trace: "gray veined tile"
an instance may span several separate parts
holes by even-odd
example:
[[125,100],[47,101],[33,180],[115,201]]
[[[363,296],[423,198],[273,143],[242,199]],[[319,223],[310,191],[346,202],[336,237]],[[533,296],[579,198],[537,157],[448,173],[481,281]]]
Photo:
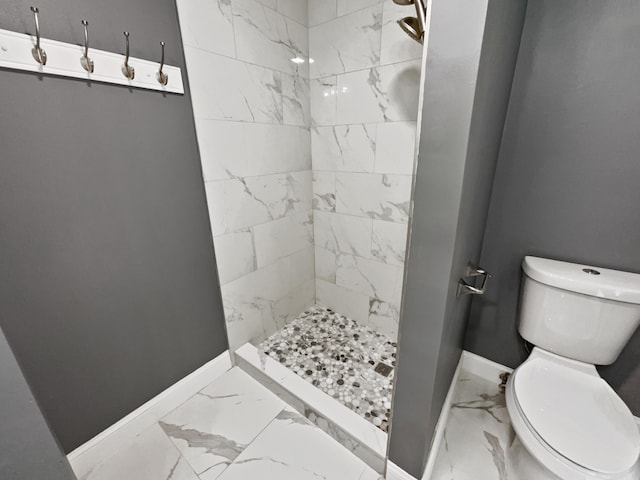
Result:
[[206,51],[232,57],[236,55],[231,4],[229,0],[178,0],[177,5],[183,42],[185,46],[195,47]]
[[310,114],[310,89],[309,80],[299,75],[283,75],[283,122],[287,125],[294,125],[308,127],[311,121]]
[[379,65],[380,55],[382,15],[382,4],[373,6],[316,26],[309,29],[309,53],[314,62],[310,66],[310,78],[316,78],[348,72]]
[[221,471],[237,458],[259,433],[283,409],[284,403],[239,369],[235,367],[161,420],[160,425],[196,473],[200,474],[208,470]]
[[342,124],[405,121],[415,121],[417,117],[420,77],[420,61],[410,61],[390,65],[377,67],[339,75],[336,90],[338,95],[337,106],[337,123]]
[[392,222],[408,223],[408,219],[411,189],[411,176],[359,173],[336,173],[336,212]]
[[205,180],[206,182],[242,177],[249,177],[307,170],[311,170],[310,131],[304,127],[204,119],[196,118],[196,127]]
[[420,59],[422,55],[422,45],[414,41],[400,29],[396,21],[408,15],[414,15],[416,11],[408,13],[406,6],[398,5],[392,1],[385,1],[383,9],[382,39],[381,46],[381,57],[380,61],[381,65],[385,65],[409,60]]
[[330,76],[319,79],[314,79],[310,80],[310,94],[311,116],[311,124],[313,127],[327,125],[332,125],[336,123],[337,94],[337,76]]
[[310,27],[334,19],[337,13],[337,0],[308,0],[308,23]]
[[277,0],[277,11],[293,19],[299,23],[306,26],[308,23],[308,2],[303,0]]
[[81,476],[79,480],[194,480],[199,480],[186,461],[180,454],[158,425],[154,424],[138,435],[131,443],[124,445],[116,454],[97,465],[85,475]]
[[376,261],[345,254],[337,256],[336,284],[349,289],[395,305],[400,305],[401,291],[404,271],[402,267],[385,264]]
[[313,171],[313,209],[328,212],[335,212],[336,205],[335,186],[335,173],[331,172]]
[[194,118],[199,119],[212,119],[283,124],[282,86],[282,73],[274,70],[265,68],[186,46],[185,53],[193,99]]
[[[253,0],[233,0],[234,30],[238,59],[291,74],[308,75],[308,39],[306,27],[263,5]],[[294,59],[304,60],[303,62],[291,61]]]
[[376,146],[377,126],[370,124],[355,124],[314,128],[312,132],[312,161],[314,170],[357,172],[372,172],[374,168]]
[[286,407],[218,479],[223,480],[245,480],[255,478],[266,480],[379,480],[379,475],[354,455],[292,409]]

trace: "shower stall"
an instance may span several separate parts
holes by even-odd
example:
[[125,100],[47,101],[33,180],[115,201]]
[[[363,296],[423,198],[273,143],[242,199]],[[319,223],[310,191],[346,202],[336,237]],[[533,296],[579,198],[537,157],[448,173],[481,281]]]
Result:
[[398,21],[412,12],[407,3],[383,0],[177,0],[178,9],[224,307],[230,350],[240,352],[249,347],[289,370],[363,418],[383,433],[388,428],[413,174],[422,46],[399,29]]

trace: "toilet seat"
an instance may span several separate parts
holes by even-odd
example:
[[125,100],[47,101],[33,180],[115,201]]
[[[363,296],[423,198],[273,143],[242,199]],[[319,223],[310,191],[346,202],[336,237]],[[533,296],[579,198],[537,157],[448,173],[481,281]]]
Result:
[[510,379],[507,394],[507,403],[516,431],[524,444],[537,458],[552,471],[562,478],[638,478],[634,476],[627,477],[624,473],[637,470],[637,462],[640,455],[640,433],[631,412],[613,390],[598,374],[593,365],[575,361],[536,348],[527,361],[516,370]]

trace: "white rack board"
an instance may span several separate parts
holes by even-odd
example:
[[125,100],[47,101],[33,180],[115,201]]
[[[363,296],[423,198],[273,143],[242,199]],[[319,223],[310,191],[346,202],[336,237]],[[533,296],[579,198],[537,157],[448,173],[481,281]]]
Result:
[[[80,60],[84,53],[84,46],[65,43],[41,38],[41,48],[45,50],[47,55],[47,62],[45,66],[39,64],[33,57],[31,51],[36,42],[35,36],[0,29],[0,67],[49,75],[77,78],[91,81],[129,86],[133,88],[140,88],[180,94],[184,94],[184,88],[182,78],[181,69],[174,66],[164,65],[163,70],[168,76],[168,82],[166,86],[160,84],[156,77],[160,64],[156,62],[130,57],[129,64],[135,68],[135,80],[126,79],[121,70],[124,63],[124,55],[90,48],[88,56],[94,63],[94,73],[89,73],[82,68]],[[158,46],[158,56],[160,56],[160,46]]]

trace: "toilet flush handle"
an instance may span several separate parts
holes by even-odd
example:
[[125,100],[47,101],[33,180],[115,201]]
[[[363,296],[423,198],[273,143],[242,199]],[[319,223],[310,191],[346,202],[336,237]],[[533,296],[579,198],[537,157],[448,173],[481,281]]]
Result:
[[466,270],[465,277],[473,277],[482,276],[483,278],[481,286],[479,288],[468,283],[462,278],[459,280],[457,290],[457,296],[461,296],[469,294],[474,295],[481,295],[485,293],[487,286],[488,278],[491,276],[490,273],[481,267],[471,262],[469,262]]

